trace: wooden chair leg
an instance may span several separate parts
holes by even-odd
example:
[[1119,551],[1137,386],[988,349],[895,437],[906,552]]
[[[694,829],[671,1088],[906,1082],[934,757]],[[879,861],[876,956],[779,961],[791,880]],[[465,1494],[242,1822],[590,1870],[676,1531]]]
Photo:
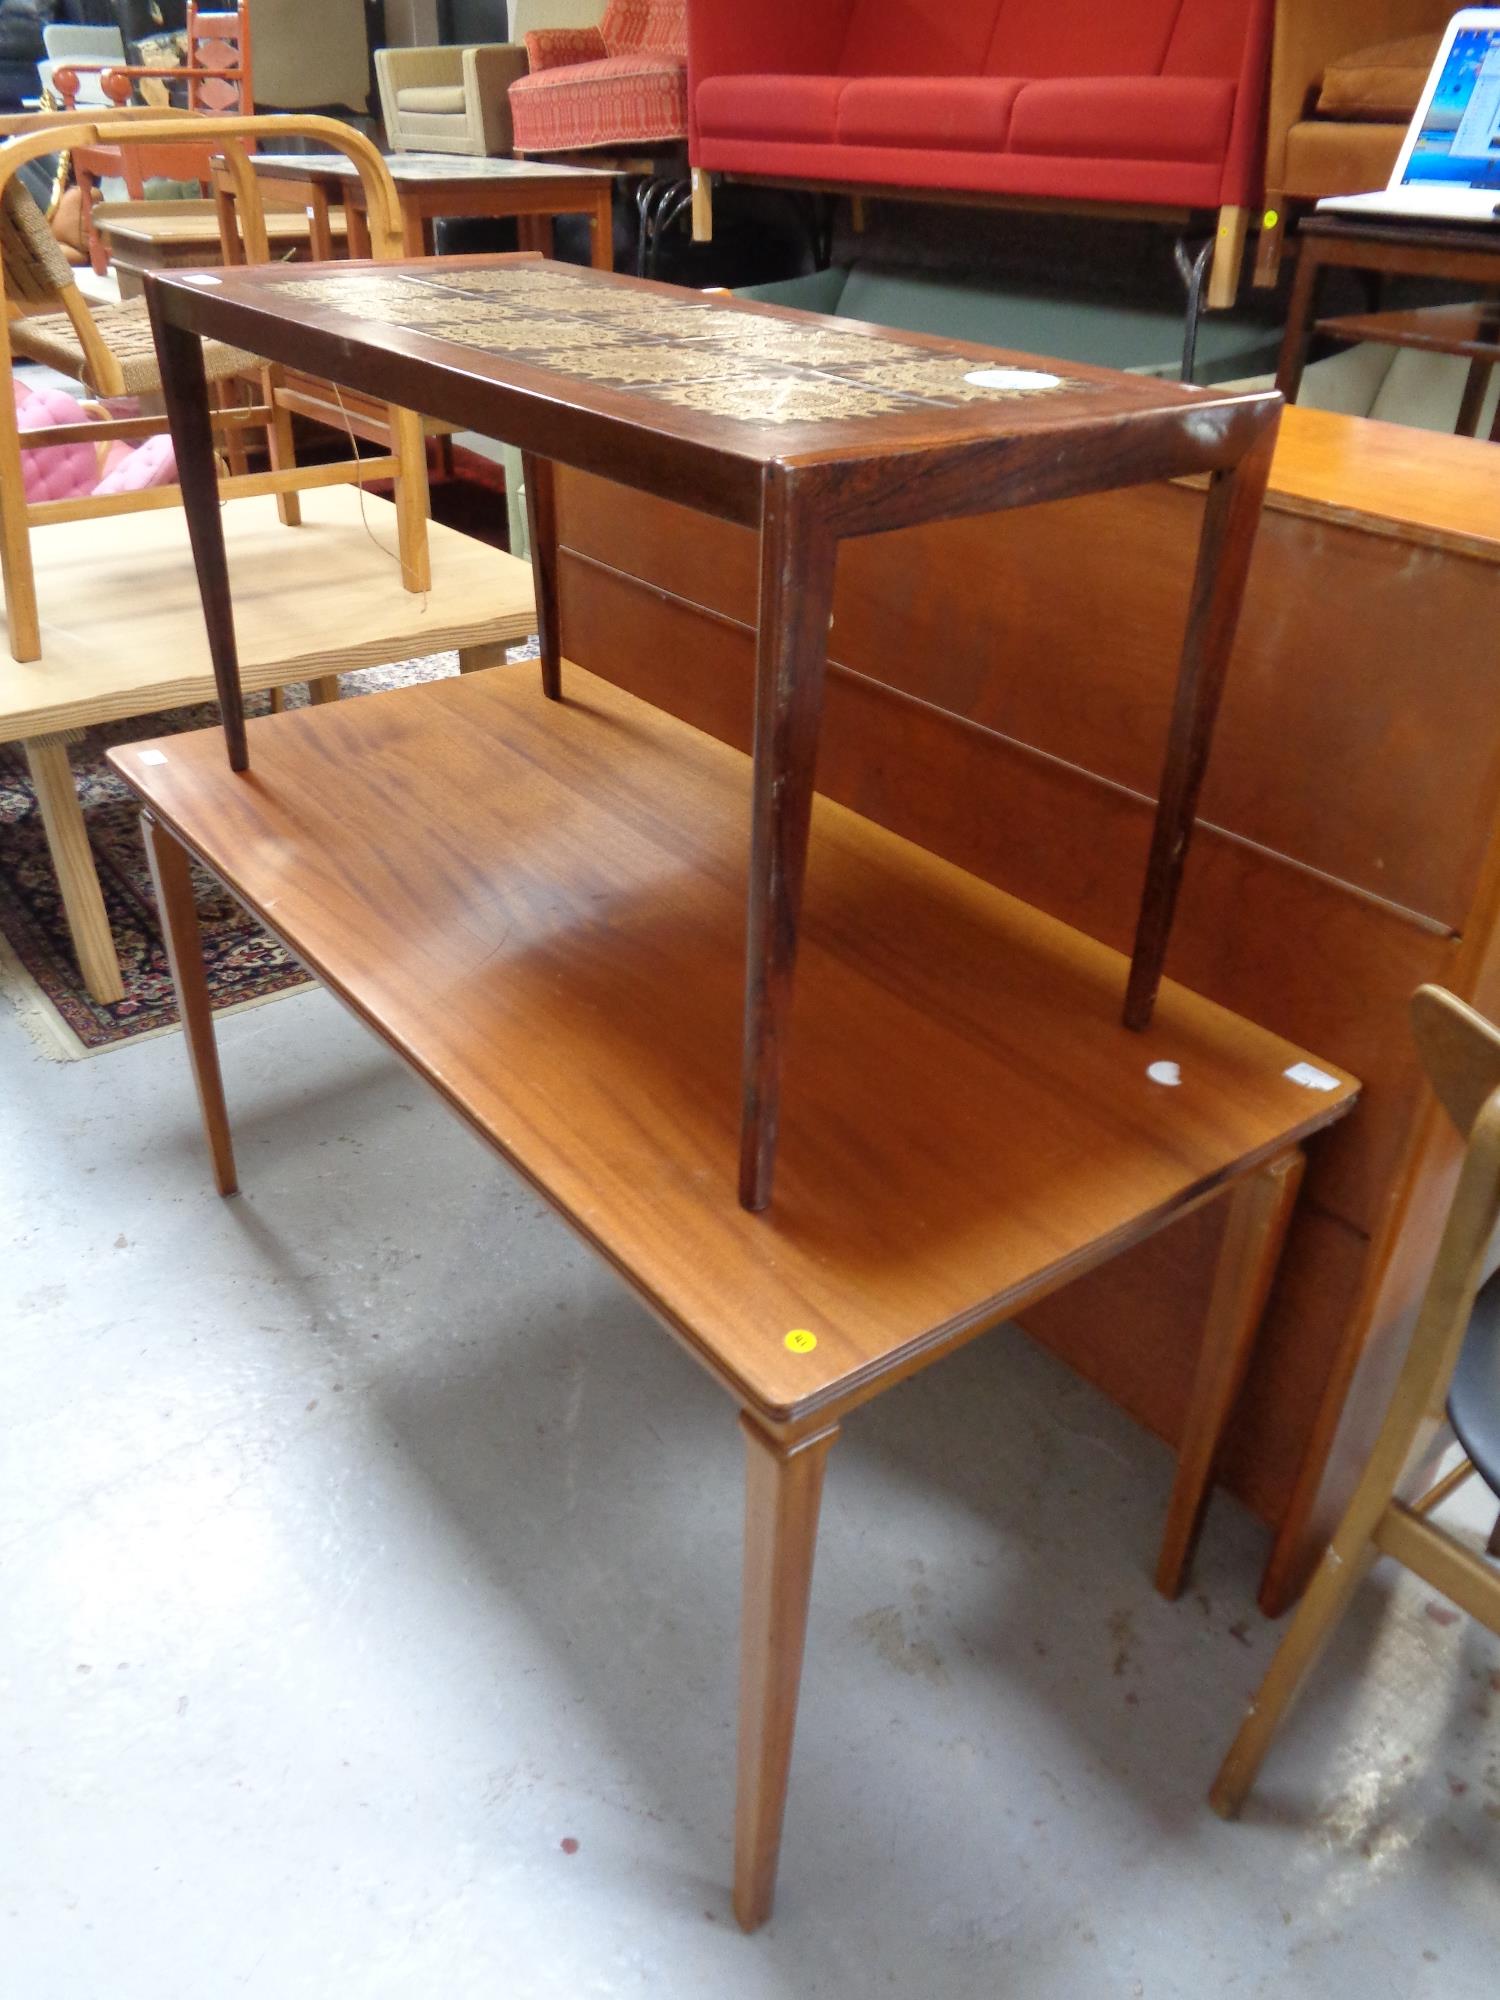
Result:
[[[267,449],[272,470],[279,472],[294,469],[296,462],[294,430],[291,412],[280,403],[278,393],[284,378],[280,367],[267,367],[262,374],[262,396],[271,413],[267,428]],[[300,496],[294,492],[277,494],[278,517],[285,526],[299,526],[302,521]]]
[[1211,1491],[1215,1462],[1244,1377],[1271,1289],[1302,1178],[1305,1157],[1298,1148],[1242,1180],[1229,1197],[1229,1210],[1178,1458],[1178,1466],[1158,1561],[1155,1585],[1164,1597],[1176,1598],[1183,1586]]
[[1497,1517],[1496,1523],[1492,1531],[1486,1546],[1486,1554],[1494,1558],[1500,1558],[1500,1517]]
[[403,584],[407,590],[418,594],[431,589],[431,563],[428,530],[430,509],[425,434],[420,414],[394,406],[389,411],[394,449],[399,469],[394,483]]
[[1260,221],[1260,230],[1252,281],[1257,288],[1274,288],[1278,281],[1285,238],[1286,218],[1285,198],[1278,192],[1268,190]]
[[79,965],[87,991],[99,1004],[114,1004],[125,997],[122,977],[65,742],[58,735],[28,740],[24,748]]
[[481,642],[458,650],[458,665],[460,673],[480,671],[506,663],[507,642]]
[[41,659],[39,613],[26,498],[20,436],[12,397],[7,408],[5,399],[0,399],[0,564],[11,656],[19,663]]
[[838,1425],[787,1447],[742,1414],[747,1448],[738,1772],[733,1907],[741,1928],[752,1932],[769,1917],[773,1903],[797,1707],[824,1468]]
[[203,958],[202,943],[187,852],[149,813],[142,813],[142,831],[205,1132],[217,1191],[225,1197],[237,1192],[237,1179]]
[[692,240],[697,243],[706,243],[712,240],[713,228],[713,190],[711,173],[699,168],[692,168],[691,173],[692,205]]
[[322,705],[340,700],[340,682],[337,674],[330,674],[308,681],[310,703],[314,705]]
[[1375,1538],[1395,1493],[1406,1489],[1416,1468],[1425,1460],[1439,1421],[1420,1400],[1403,1394],[1404,1382],[1398,1390],[1355,1495],[1279,1646],[1210,1792],[1211,1807],[1226,1819],[1235,1817],[1255,1780],[1277,1730],[1338,1625],[1354,1593],[1378,1554]]
[[[226,463],[231,476],[239,477],[247,474],[249,469],[244,429],[236,424],[224,425],[223,446]],[[238,400],[234,380],[224,379],[212,386],[215,408],[222,412],[233,410]]]
[[1225,206],[1219,212],[1214,254],[1205,304],[1209,310],[1226,310],[1234,305],[1238,292],[1248,231],[1249,215],[1245,207]]

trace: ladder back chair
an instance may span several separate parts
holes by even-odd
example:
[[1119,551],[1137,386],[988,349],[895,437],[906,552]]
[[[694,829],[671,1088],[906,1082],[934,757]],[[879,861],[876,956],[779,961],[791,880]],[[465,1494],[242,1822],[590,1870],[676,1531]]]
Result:
[[[1411,1016],[1419,1051],[1439,1102],[1466,1142],[1461,1171],[1408,1353],[1372,1456],[1353,1499],[1245,1717],[1210,1795],[1215,1810],[1233,1818],[1253,1784],[1276,1731],[1377,1555],[1388,1554],[1500,1636],[1500,1568],[1437,1524],[1432,1514],[1474,1475],[1500,1500],[1500,1251],[1494,1241],[1500,1220],[1500,1029],[1442,988],[1423,986],[1414,997]],[[1466,1456],[1434,1485],[1428,1483],[1455,1438]]]

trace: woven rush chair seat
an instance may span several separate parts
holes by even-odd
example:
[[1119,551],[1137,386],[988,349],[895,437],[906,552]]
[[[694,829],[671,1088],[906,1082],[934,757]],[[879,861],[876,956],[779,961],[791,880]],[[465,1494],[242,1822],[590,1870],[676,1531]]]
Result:
[[[132,300],[113,305],[91,307],[93,323],[120,368],[121,387],[117,392],[95,379],[80,337],[66,311],[34,314],[13,321],[9,332],[13,352],[76,379],[100,394],[152,395],[160,390],[161,378],[145,300]],[[247,351],[208,341],[203,348],[206,373],[214,382],[257,370],[261,363]]]

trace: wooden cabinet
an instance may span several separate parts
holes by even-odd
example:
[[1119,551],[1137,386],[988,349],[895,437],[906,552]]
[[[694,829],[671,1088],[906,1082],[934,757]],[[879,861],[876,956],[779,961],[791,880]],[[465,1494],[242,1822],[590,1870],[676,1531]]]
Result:
[[[1406,1028],[1406,998],[1428,978],[1500,1009],[1500,850],[1500,462],[1491,446],[1295,409],[1286,423],[1168,967],[1172,976],[1361,1075],[1366,1093],[1357,1112],[1312,1152],[1308,1184],[1225,1471],[1230,1485],[1277,1531],[1262,1598],[1274,1610],[1293,1594],[1347,1494],[1435,1248],[1433,1229],[1457,1156],[1430,1105]],[[1190,486],[1157,486],[847,543],[840,561],[819,789],[1109,944],[1128,950],[1203,496]],[[750,534],[581,475],[559,474],[563,639],[569,656],[727,740],[749,746],[755,547]],[[1216,1243],[1206,1215],[1056,1296],[1027,1316],[1028,1329],[1166,1439],[1176,1441]]]

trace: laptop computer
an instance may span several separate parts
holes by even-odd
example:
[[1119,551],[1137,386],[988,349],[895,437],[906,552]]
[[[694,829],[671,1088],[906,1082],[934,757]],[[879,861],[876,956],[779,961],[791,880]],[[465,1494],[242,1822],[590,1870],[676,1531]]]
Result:
[[1500,221],[1500,6],[1461,9],[1449,24],[1386,188],[1377,192],[1326,198],[1318,202],[1316,210],[1367,218],[1420,219],[1474,223]]

